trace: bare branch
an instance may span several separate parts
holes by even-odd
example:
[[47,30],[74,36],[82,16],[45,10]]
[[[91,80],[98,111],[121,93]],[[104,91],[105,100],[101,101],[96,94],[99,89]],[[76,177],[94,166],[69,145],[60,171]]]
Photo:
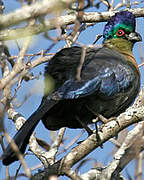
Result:
[[4,134],[8,142],[8,144],[9,142],[11,146],[14,151],[19,159],[24,168],[24,170],[27,176],[30,177],[31,177],[31,172],[26,163],[24,159],[22,154],[20,152],[17,146],[5,130]]
[[[109,179],[112,176],[117,176],[126,165],[133,159],[134,159],[141,150],[141,142],[138,149],[138,145],[136,145],[136,143],[139,139],[139,135],[143,130],[144,126],[144,122],[139,122],[137,126],[132,130],[129,132],[122,145],[119,149],[114,156],[113,160],[108,166],[105,171],[105,172],[108,176],[108,174],[110,175]],[[135,149],[134,147],[135,145]]]
[[3,28],[13,25],[17,24],[23,21],[26,21],[32,18],[36,18],[41,15],[45,15],[49,13],[54,13],[58,11],[61,12],[65,9],[69,7],[70,4],[74,2],[74,0],[54,0],[56,1],[50,0],[41,0],[43,1],[33,3],[32,5],[28,6],[23,6],[22,8],[15,10],[15,11],[5,15],[1,15],[0,17],[1,21],[0,23],[0,27]]
[[81,72],[82,68],[85,58],[86,52],[86,48],[84,47],[83,46],[82,51],[79,67],[78,65],[77,70],[76,79],[79,80],[81,79]]
[[[27,27],[14,29],[2,30],[0,32],[0,40],[8,40],[20,38],[28,36],[31,36],[35,34],[39,34],[39,33],[54,29],[58,27],[63,27],[67,25],[74,24],[77,17],[77,15],[73,14],[67,14],[69,15],[61,16],[60,16],[56,18],[48,19],[44,21],[44,24],[36,24],[31,27]],[[102,22],[106,21],[118,11],[110,11],[108,12],[100,12],[102,13],[94,12],[85,12],[81,21],[83,23],[91,23]],[[137,17],[144,17],[144,8],[137,8],[135,9],[130,9],[129,11],[133,13]]]

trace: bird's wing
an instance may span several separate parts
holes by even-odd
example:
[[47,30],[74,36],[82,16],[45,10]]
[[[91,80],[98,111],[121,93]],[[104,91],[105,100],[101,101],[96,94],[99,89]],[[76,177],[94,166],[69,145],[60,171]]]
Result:
[[51,98],[56,100],[65,99],[74,99],[86,96],[92,94],[92,93],[97,91],[99,86],[100,86],[101,81],[100,80],[98,77],[94,77],[96,78],[86,81],[73,81],[69,80],[65,82],[63,86],[62,86],[55,92],[50,96]]
[[[81,80],[77,80],[74,78],[67,79],[62,86],[59,87],[51,96],[51,98],[56,100],[65,99],[74,99],[84,97],[90,95],[94,93],[101,94],[108,97],[120,92],[123,88],[123,90],[128,88],[133,80],[134,76],[132,73],[131,68],[132,68],[130,64],[126,61],[125,57],[121,55],[121,54],[107,48],[103,48],[100,50],[95,52],[95,54],[93,51],[93,56],[89,57],[94,59],[88,61],[87,57],[89,56],[87,54],[85,57],[86,65],[84,65],[81,71]],[[76,75],[76,71],[75,69],[75,74],[72,75]],[[69,73],[70,75],[70,70]]]
[[[75,46],[70,48],[65,48],[59,51],[49,62],[45,68],[45,80],[47,80],[47,74],[49,74],[54,80],[55,84],[55,88],[57,89],[63,85],[67,80],[76,78],[77,70],[77,69],[81,62],[81,58],[83,54],[82,48],[80,47]],[[86,53],[84,61],[82,68],[82,70],[86,67],[89,62],[93,60],[93,58],[95,55],[100,49],[100,48],[93,49],[91,48],[87,48],[86,51]]]
[[74,99],[83,97],[91,95],[94,93],[96,94],[100,93],[109,96],[114,95],[112,94],[117,93],[121,90],[120,89],[119,83],[116,78],[116,74],[114,73],[113,69],[109,68],[107,69],[107,73],[104,74],[104,72],[101,74],[91,79],[87,80],[82,80],[78,81],[70,80],[66,81],[63,86],[62,86],[55,92],[51,95],[51,98],[56,100],[65,99]]

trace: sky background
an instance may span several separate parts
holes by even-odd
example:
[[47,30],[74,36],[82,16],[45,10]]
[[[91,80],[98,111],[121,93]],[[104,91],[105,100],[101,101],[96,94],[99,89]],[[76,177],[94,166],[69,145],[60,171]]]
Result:
[[[31,88],[35,88],[35,93],[19,108],[15,110],[20,112],[26,119],[36,110],[40,103],[43,93],[42,91],[43,87],[43,74],[39,80],[35,80],[26,82],[23,82],[21,87],[18,92],[17,97],[19,104],[23,99],[31,90]],[[103,165],[107,165],[112,158],[111,153],[114,146],[111,142],[105,142],[103,149],[99,148],[95,150],[88,156],[85,158],[91,158],[95,159],[86,164],[80,169],[80,173],[86,172],[92,167],[94,162],[99,162],[103,164]],[[89,28],[81,33],[79,37],[78,42],[85,44],[92,44],[97,34],[102,34],[105,23],[98,23],[94,26]],[[27,53],[34,53],[39,52],[43,49],[45,50],[49,47],[52,42],[44,38],[42,34],[32,37],[32,42],[29,49]],[[43,124],[40,122],[35,130],[36,136],[45,140],[49,143],[51,143],[50,135],[48,130],[44,128]],[[8,13],[18,8],[19,8],[19,2],[14,0],[4,0],[5,9],[4,13]],[[73,138],[79,134],[81,130],[77,129],[75,130],[67,128],[65,135],[67,139],[65,142],[66,144],[70,142]],[[14,124],[8,119],[6,114],[5,119],[5,126],[12,138],[16,132]],[[17,55],[19,51],[15,41],[12,40],[5,43],[8,45],[11,56],[12,55]],[[143,41],[135,45],[133,52],[138,64],[141,64],[139,52],[140,53],[139,49],[140,45],[144,51],[143,45]],[[29,167],[33,167],[40,163],[38,159],[35,158],[35,156],[30,155],[25,158],[27,163]],[[137,31],[141,34],[144,40],[144,23],[143,18],[137,18]],[[63,40],[53,47],[50,52],[56,53],[60,49],[64,47],[65,43]],[[45,63],[31,70],[35,76],[44,71]],[[14,162],[10,167],[10,175],[14,175],[19,165],[19,162]],[[135,164],[133,160],[125,169],[133,176]],[[3,180],[5,177],[5,168],[0,161],[0,180]],[[106,6],[100,6],[101,9],[91,8],[86,11],[106,11]],[[141,74],[141,87],[144,83],[144,67],[140,68]],[[54,37],[57,33],[54,31],[49,31],[49,35]],[[21,39],[17,41],[20,47],[24,39]],[[80,140],[84,140],[87,136],[87,133],[85,133]],[[142,4],[134,7],[144,7],[144,3]],[[97,42],[101,45],[102,39]],[[25,180],[26,178],[23,177],[19,179]],[[126,176],[126,171],[123,171],[125,176]],[[69,179],[62,177],[59,179]],[[0,155],[2,152],[0,147],[0,149]],[[121,2],[119,0],[115,2]],[[24,170],[22,168],[21,172]],[[36,171],[32,172],[35,173]]]

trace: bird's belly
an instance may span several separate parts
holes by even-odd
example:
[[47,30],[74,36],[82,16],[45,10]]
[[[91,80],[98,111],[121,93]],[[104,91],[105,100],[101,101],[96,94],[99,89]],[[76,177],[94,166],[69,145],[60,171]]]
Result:
[[115,93],[114,95],[110,96],[106,96],[102,94],[89,97],[86,105],[90,111],[95,112],[102,115],[106,118],[108,118],[112,117],[117,116],[121,113],[125,111],[133,102],[138,92],[139,88],[134,86],[132,87],[127,89],[127,90],[119,92],[120,93]]
[[78,128],[82,128],[81,124],[78,122],[77,118],[78,118],[86,124],[92,123],[91,122],[91,120],[95,117],[92,112],[89,111],[85,105],[87,100],[82,98],[74,100],[63,100],[61,101],[57,104],[50,110],[48,111],[42,119],[43,122],[47,129],[54,130],[60,129],[61,127]]
[[107,118],[109,118],[113,116],[117,116],[128,108],[134,100],[138,91],[138,88],[131,88],[124,92],[119,92],[112,96],[96,95],[92,95],[87,97],[75,99],[76,100],[62,100],[52,108],[48,111],[42,119],[43,122],[46,128],[52,130],[56,130],[62,128],[60,127],[78,128],[82,128],[81,124],[78,122],[77,118],[79,118],[83,123],[88,124],[92,123],[92,119],[96,118],[96,114],[100,114]]

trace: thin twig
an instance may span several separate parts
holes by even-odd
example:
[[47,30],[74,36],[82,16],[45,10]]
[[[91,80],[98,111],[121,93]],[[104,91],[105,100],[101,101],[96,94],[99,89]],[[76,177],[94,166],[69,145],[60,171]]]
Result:
[[82,52],[79,66],[77,68],[76,78],[79,82],[81,79],[81,72],[83,64],[85,59],[86,53],[86,49],[84,46],[82,49]]
[[20,152],[17,146],[5,130],[4,134],[6,138],[8,143],[9,143],[16,154],[22,165],[25,171],[26,175],[30,178],[31,176],[31,172],[26,163],[24,159],[22,154]]

